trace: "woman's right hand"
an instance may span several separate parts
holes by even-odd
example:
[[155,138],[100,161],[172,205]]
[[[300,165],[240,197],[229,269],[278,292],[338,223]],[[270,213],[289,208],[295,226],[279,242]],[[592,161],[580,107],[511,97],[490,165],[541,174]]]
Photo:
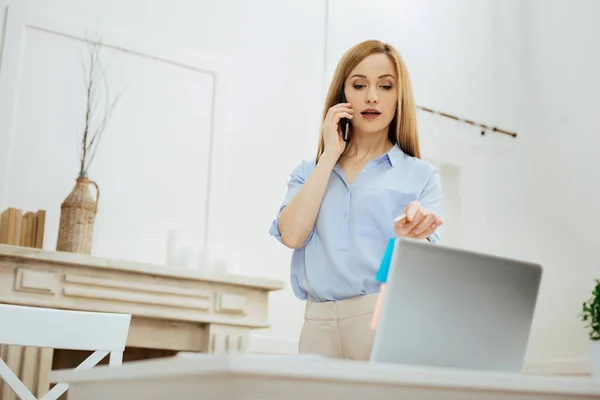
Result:
[[426,209],[422,207],[418,201],[412,201],[407,206],[401,216],[394,221],[396,225],[394,225],[396,236],[401,237],[406,237],[420,239],[426,239],[432,234],[444,223],[443,219]]
[[329,154],[337,159],[342,154],[346,147],[346,143],[343,138],[343,134],[339,122],[341,118],[345,118],[352,119],[353,113],[350,103],[341,103],[333,106],[328,110],[322,126],[322,132],[324,143],[324,153]]

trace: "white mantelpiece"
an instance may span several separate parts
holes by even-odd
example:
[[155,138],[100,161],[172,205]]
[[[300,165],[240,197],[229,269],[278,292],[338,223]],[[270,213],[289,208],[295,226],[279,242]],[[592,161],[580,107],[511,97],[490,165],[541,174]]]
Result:
[[[266,279],[237,275],[209,274],[186,270],[169,269],[164,266],[129,262],[68,253],[56,252],[12,246],[0,245],[0,303],[77,310],[125,313],[133,315],[127,345],[130,349],[131,360],[173,354],[179,351],[215,353],[248,351],[250,330],[269,327],[267,312],[269,292],[283,288],[283,282]],[[24,382],[38,382],[38,388],[29,388],[41,395],[48,389],[46,376],[52,366],[65,368],[72,364],[68,357],[57,357],[57,352],[49,353],[33,356],[34,349],[11,349],[3,349],[8,358],[7,364],[15,366],[34,361],[31,367],[22,367]],[[142,356],[135,354],[134,348],[149,350]],[[35,357],[41,357],[39,363],[35,363]],[[127,349],[123,360],[128,361]],[[157,355],[152,354],[153,349],[159,351]]]

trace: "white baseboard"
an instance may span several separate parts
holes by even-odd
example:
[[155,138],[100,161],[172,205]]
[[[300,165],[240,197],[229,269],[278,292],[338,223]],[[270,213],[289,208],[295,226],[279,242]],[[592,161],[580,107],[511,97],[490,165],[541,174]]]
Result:
[[[524,367],[524,372],[539,375],[590,375],[590,359],[583,357],[579,358],[532,361],[526,361]],[[298,344],[298,339],[293,337],[255,334],[251,338],[249,351],[252,353],[269,354],[297,354]]]

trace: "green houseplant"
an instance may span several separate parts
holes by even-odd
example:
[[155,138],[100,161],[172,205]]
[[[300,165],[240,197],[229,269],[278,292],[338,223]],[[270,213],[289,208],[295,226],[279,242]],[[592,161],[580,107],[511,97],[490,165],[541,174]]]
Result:
[[588,330],[588,336],[591,343],[590,354],[591,358],[592,374],[596,379],[600,379],[600,280],[596,279],[590,298],[582,304],[581,320],[585,322],[585,326]]

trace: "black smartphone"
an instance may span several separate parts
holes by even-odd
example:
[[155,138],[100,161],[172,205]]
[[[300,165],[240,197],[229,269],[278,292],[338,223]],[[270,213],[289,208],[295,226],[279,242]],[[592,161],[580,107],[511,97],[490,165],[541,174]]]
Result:
[[[340,121],[340,125],[344,141],[349,143],[349,128],[350,122],[348,118],[341,118]],[[339,103],[346,103],[346,100],[343,88],[340,94]]]

